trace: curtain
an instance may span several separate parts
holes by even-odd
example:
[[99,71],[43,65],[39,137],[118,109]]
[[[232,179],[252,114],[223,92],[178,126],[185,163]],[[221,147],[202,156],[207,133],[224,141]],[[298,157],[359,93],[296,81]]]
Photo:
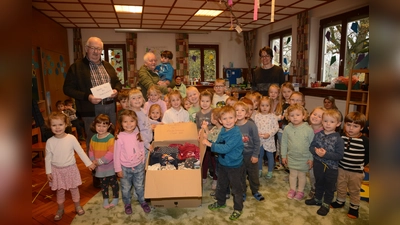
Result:
[[183,78],[183,82],[188,85],[189,79],[188,63],[189,49],[189,45],[188,43],[189,35],[185,33],[178,33],[180,34],[176,34],[176,67],[174,77],[177,75],[181,76]]
[[136,70],[137,52],[137,44],[136,46],[137,40],[137,34],[135,33],[126,33],[126,46],[127,58],[128,80],[127,82],[130,87],[133,88],[137,86],[138,77],[137,68]]
[[246,61],[248,68],[248,74],[246,74],[245,80],[249,82],[252,82],[252,71],[251,67],[252,57],[254,53],[254,47],[255,39],[257,34],[257,30],[253,30],[251,31],[245,31],[243,32],[245,51]]
[[73,28],[73,45],[74,57],[74,61],[79,60],[77,59],[82,59],[84,55],[82,42],[81,29],[79,28]]
[[297,16],[297,55],[296,66],[297,64],[296,72],[298,77],[298,81],[297,82],[302,86],[307,86],[308,81],[307,78],[309,69],[308,66],[308,60],[309,32],[309,15],[308,11],[304,11],[306,12],[299,13]]

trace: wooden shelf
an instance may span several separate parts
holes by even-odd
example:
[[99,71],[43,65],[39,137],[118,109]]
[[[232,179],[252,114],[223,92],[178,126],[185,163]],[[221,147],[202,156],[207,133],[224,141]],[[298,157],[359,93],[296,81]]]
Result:
[[[360,106],[357,109],[359,112],[364,113],[368,120],[369,112],[369,91],[361,90],[352,90],[352,86],[353,85],[348,85],[347,95],[346,102],[346,106],[345,115],[349,114],[350,109],[350,105]],[[365,69],[360,69],[362,70],[351,70],[350,74],[349,75],[349,83],[351,84],[351,79],[353,75],[363,73],[365,74],[364,84],[368,85],[369,79],[369,70]],[[361,94],[361,100],[357,99],[357,101],[356,102],[354,98],[353,100],[352,94]]]

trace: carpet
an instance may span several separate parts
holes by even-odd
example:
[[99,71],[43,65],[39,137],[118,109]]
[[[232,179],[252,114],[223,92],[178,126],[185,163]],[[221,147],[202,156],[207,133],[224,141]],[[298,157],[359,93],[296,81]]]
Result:
[[[259,202],[251,195],[251,191],[247,188],[247,197],[241,217],[235,222],[230,221],[229,217],[233,210],[233,203],[232,196],[227,201],[227,207],[216,211],[211,211],[206,207],[215,201],[210,195],[211,189],[211,178],[203,187],[203,191],[202,206],[195,208],[153,208],[149,214],[145,214],[134,197],[132,203],[133,214],[129,215],[124,214],[124,207],[121,199],[116,207],[111,209],[104,209],[102,206],[102,196],[100,192],[93,197],[84,207],[86,214],[82,216],[76,216],[71,224],[78,225],[94,224],[98,225],[119,224],[161,224],[165,225],[180,224],[191,224],[195,225],[200,224],[214,225],[229,224],[292,224],[301,225],[305,224],[342,225],[353,225],[369,224],[369,203],[365,201],[361,201],[358,219],[351,219],[347,217],[349,202],[348,198],[344,208],[338,209],[331,209],[327,216],[323,217],[316,214],[320,206],[309,206],[305,205],[304,200],[299,201],[287,199],[286,195],[289,189],[289,185],[287,180],[288,174],[283,170],[275,170],[273,179],[267,180],[264,178],[260,178],[261,187],[260,192],[265,197],[264,201]],[[307,183],[305,193],[309,193],[309,183]],[[266,167],[263,171],[267,171]]]

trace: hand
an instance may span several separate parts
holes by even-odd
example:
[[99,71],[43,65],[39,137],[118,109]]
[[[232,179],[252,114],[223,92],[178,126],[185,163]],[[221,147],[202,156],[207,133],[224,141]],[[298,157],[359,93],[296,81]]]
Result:
[[251,161],[253,164],[258,163],[258,157],[251,157]]
[[123,178],[123,174],[122,171],[118,171],[120,172],[117,172],[117,176],[120,178]]
[[154,152],[154,148],[153,145],[150,145],[148,149],[149,152],[150,150],[150,153]]
[[210,143],[207,139],[203,139],[202,143],[207,146],[211,147],[211,141]]
[[113,92],[110,97],[114,98],[117,97],[118,93],[119,92],[115,89],[112,90]]
[[313,161],[312,160],[308,160],[307,163],[309,165],[309,169],[311,169],[313,165]]
[[101,102],[102,100],[102,98],[100,98],[94,97],[91,93],[88,98],[89,101],[93,104],[97,104]]
[[97,160],[93,160],[92,163],[96,166],[98,166],[99,165]]
[[153,129],[153,132],[156,126],[156,124],[152,124],[151,127],[152,131]]
[[316,154],[320,157],[322,157],[326,154],[326,150],[322,148],[315,148],[315,150]]
[[49,182],[52,182],[52,174],[50,173],[51,174],[47,174],[47,178]]
[[282,162],[286,167],[288,162],[287,158],[282,158]]
[[264,139],[268,139],[270,136],[270,134],[269,133],[265,133],[263,136]]
[[88,166],[88,168],[91,172],[92,171],[96,168],[96,165],[92,163],[92,164]]

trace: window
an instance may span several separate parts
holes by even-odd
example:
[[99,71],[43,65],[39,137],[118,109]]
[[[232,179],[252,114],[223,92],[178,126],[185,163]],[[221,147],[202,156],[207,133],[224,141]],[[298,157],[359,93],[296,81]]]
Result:
[[118,77],[123,86],[127,85],[128,79],[127,81],[126,56],[125,45],[123,44],[104,44],[103,48],[104,48],[103,52],[102,53],[102,60],[108,61],[114,68],[116,71]]
[[318,72],[317,79],[329,83],[335,78],[339,76],[348,76],[351,69],[361,69],[368,68],[369,54],[369,7],[365,7],[360,9],[352,11],[325,19],[320,21],[320,46],[318,68],[321,68]]
[[289,70],[291,62],[292,42],[292,31],[293,30],[290,29],[275,33],[269,35],[270,45],[274,53],[273,62],[272,62],[274,65],[281,66],[285,72]]
[[218,45],[189,45],[189,80],[196,79],[203,81],[214,81],[218,76],[219,72]]

